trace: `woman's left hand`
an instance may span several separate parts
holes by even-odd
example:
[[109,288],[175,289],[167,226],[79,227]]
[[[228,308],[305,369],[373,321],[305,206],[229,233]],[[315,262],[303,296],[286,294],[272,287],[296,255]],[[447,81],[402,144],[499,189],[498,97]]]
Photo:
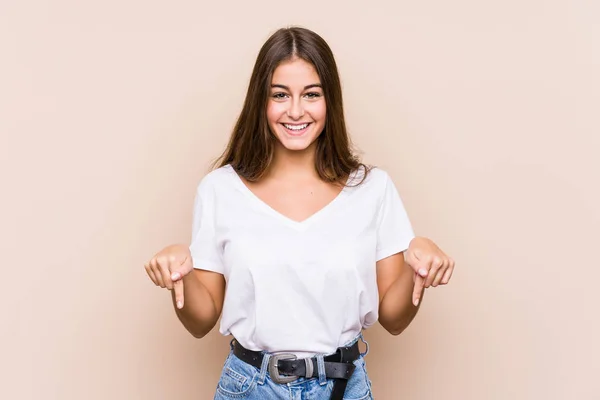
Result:
[[446,255],[434,242],[427,238],[421,237],[416,237],[411,242],[408,249],[405,254],[405,260],[413,269],[419,275],[417,279],[422,282],[424,288],[435,287],[439,285],[444,285],[448,283],[453,273],[455,265],[454,260]]

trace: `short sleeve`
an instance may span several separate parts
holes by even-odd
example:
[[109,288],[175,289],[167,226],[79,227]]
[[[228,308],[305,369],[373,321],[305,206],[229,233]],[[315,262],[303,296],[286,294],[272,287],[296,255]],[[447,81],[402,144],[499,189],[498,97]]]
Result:
[[192,232],[192,237],[190,247],[194,268],[211,271],[224,274],[224,267],[222,261],[222,256],[217,245],[215,234],[215,203],[216,205],[214,189],[204,179],[198,187],[194,202]]
[[399,194],[390,176],[385,172],[385,183],[382,198],[377,217],[377,237],[376,260],[378,261],[400,252],[407,250],[411,241],[414,237],[413,229]]

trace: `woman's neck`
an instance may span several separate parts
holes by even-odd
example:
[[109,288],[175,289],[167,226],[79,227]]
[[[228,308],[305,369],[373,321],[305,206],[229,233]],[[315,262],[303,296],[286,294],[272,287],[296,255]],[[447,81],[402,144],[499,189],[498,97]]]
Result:
[[287,149],[279,143],[276,147],[273,160],[268,172],[268,177],[276,179],[303,179],[319,177],[315,167],[316,141],[306,149],[297,151]]

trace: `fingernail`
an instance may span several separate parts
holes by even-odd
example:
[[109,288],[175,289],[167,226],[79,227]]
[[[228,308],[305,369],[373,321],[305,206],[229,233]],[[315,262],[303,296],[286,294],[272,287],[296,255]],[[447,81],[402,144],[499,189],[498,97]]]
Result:
[[183,307],[183,302],[180,300],[181,301],[177,301],[177,308],[180,309]]
[[416,299],[414,303],[416,308],[417,305],[418,307],[419,301],[419,299]]
[[172,274],[171,277],[172,280],[176,280],[180,278],[180,273],[176,272]]
[[422,276],[426,276],[427,274],[427,270],[423,269],[421,269],[420,268],[419,273]]

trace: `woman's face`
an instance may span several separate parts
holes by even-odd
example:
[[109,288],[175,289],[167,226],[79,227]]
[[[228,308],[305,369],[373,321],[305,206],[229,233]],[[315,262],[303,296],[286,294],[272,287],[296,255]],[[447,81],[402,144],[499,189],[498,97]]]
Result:
[[270,94],[267,107],[267,116],[270,129],[277,139],[286,149],[295,151],[304,150],[314,143],[325,127],[326,105],[322,87],[319,77],[313,65],[299,58],[295,58],[280,64],[274,71],[271,84]]

